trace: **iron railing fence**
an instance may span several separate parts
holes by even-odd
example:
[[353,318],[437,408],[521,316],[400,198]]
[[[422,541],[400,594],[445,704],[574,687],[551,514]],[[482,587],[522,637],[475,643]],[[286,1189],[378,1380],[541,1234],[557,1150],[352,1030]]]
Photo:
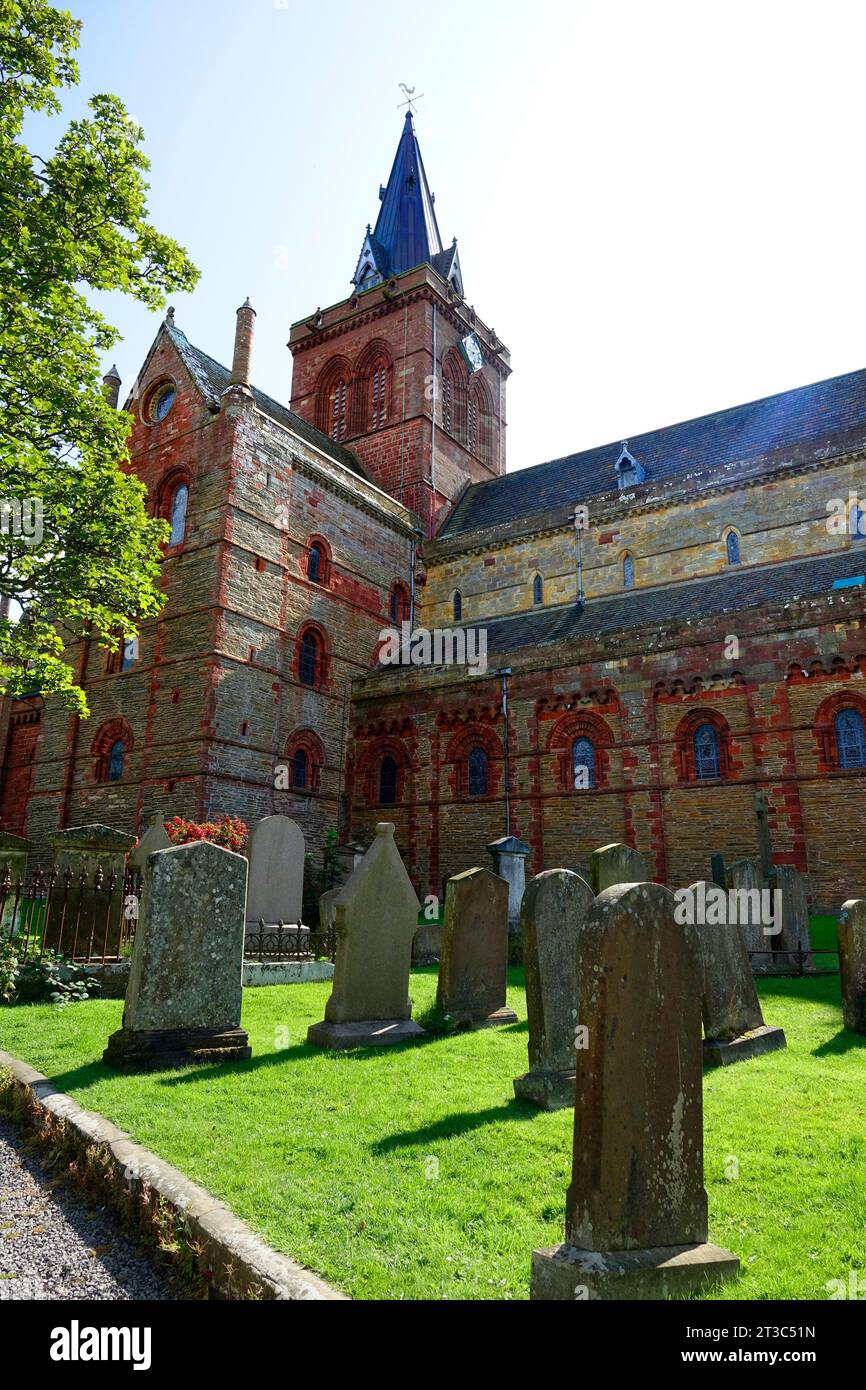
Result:
[[244,954],[247,959],[260,960],[311,960],[324,959],[334,962],[336,958],[336,931],[332,928],[322,932],[299,925],[284,925],[282,920],[275,925],[266,925],[261,918],[257,928],[246,932]]
[[7,864],[0,873],[0,929],[10,934],[22,960],[28,957],[42,959],[46,952],[55,952],[80,963],[114,963],[129,955],[134,941],[141,888],[141,872],[128,867],[122,874],[106,874],[99,865],[93,872],[37,868],[27,879],[13,880]]
[[[839,973],[839,951],[826,948],[816,948],[803,949],[802,943],[798,941],[796,950],[773,950],[749,951],[749,957],[758,974],[766,973],[775,975],[802,976],[830,975]],[[825,966],[815,963],[814,957],[832,957]],[[769,961],[769,967],[764,963]]]

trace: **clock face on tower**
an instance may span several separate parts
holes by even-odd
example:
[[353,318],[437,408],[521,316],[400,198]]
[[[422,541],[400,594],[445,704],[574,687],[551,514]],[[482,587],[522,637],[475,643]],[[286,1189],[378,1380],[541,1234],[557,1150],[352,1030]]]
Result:
[[484,358],[482,350],[477,338],[473,333],[469,333],[460,343],[461,352],[468,366],[470,374],[484,367]]

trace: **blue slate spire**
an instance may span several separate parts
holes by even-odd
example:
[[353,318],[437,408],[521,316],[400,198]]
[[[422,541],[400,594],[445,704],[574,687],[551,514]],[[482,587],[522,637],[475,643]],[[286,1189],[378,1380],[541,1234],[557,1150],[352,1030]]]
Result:
[[462,289],[455,241],[450,248],[443,248],[431,194],[415,130],[411,111],[407,111],[403,129],[387,185],[380,189],[381,208],[373,231],[368,224],[364,243],[353,280],[357,288],[365,288],[424,263],[429,263],[446,279],[451,279],[462,296]]

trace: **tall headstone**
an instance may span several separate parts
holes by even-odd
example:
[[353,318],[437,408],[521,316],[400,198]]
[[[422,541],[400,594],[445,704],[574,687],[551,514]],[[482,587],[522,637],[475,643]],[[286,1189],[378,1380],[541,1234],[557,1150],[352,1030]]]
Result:
[[262,920],[269,927],[281,922],[293,926],[301,923],[305,848],[303,832],[298,824],[288,817],[276,814],[262,819],[252,828],[247,849],[249,864],[246,916],[248,930],[256,930]]
[[140,910],[121,1029],[111,1035],[104,1053],[105,1062],[122,1070],[144,1070],[192,1063],[234,1061],[251,1056],[246,1032],[240,1027],[241,1015],[245,896],[247,877],[247,859],[212,843],[200,841],[152,853],[145,864]]
[[[100,823],[51,832],[47,838],[53,852],[53,865],[56,877],[47,945],[68,954],[92,956],[117,953],[124,924],[124,879],[127,855],[135,843],[135,836]],[[56,907],[60,894],[65,896],[65,909],[57,912]]]
[[649,877],[649,868],[647,860],[643,854],[629,846],[621,843],[613,843],[594,850],[589,857],[589,883],[594,893],[598,895],[609,887],[626,883],[645,882]]
[[754,972],[767,973],[773,969],[773,958],[770,953],[778,947],[778,936],[765,933],[764,913],[762,904],[766,899],[762,898],[763,886],[759,864],[753,859],[742,858],[730,862],[726,867],[725,875],[728,892],[733,895],[745,946]]
[[866,1036],[866,899],[851,899],[843,904],[837,924],[841,991],[844,1027]]
[[515,1095],[550,1110],[574,1105],[575,1091],[575,1057],[579,1011],[577,988],[577,968],[580,933],[586,913],[595,899],[589,884],[577,874],[561,868],[541,873],[530,881],[524,896],[521,917],[527,1006],[529,1071],[514,1080]]
[[812,969],[807,880],[803,875],[790,865],[775,865],[769,875],[768,884],[771,891],[780,893],[781,909],[781,933],[774,939],[774,949],[785,953],[781,958],[781,968],[788,972],[804,968],[807,972]]
[[332,1049],[397,1043],[423,1035],[423,1029],[411,1020],[411,1002],[408,993],[412,943],[420,905],[394,840],[394,824],[379,823],[373,843],[332,902],[338,941],[332,993],[326,1006],[324,1020],[308,1028],[307,1042]]
[[446,884],[443,935],[436,1003],[453,1026],[479,1028],[517,1022],[517,1016],[506,1004],[508,941],[509,883],[488,869],[476,867],[449,878]]
[[785,1032],[779,1027],[769,1027],[765,1024],[748,955],[740,927],[729,907],[731,901],[726,891],[714,883],[705,881],[692,884],[678,899],[678,908],[689,908],[689,920],[694,923],[700,950],[702,978],[702,1010],[704,1033],[703,1057],[706,1066],[724,1065],[786,1047]]
[[531,852],[530,846],[513,835],[509,835],[501,838],[487,845],[487,850],[493,860],[493,872],[507,882],[509,890],[508,901],[508,929],[512,936],[520,932],[520,913],[526,878],[526,861]]
[[143,872],[149,854],[161,850],[171,848],[172,843],[165,829],[164,817],[161,812],[156,812],[149,822],[145,831],[129,855],[130,866]]
[[725,863],[724,858],[721,854],[713,854],[711,857],[711,875],[713,883],[724,889],[727,888]]
[[700,968],[693,927],[676,923],[674,895],[660,885],[637,883],[608,888],[590,908],[581,930],[578,963],[578,993],[581,1025],[586,1027],[588,1046],[576,1053],[577,1070],[572,1177],[566,1200],[565,1243],[532,1253],[531,1297],[535,1299],[653,1299],[682,1295],[738,1273],[737,1257],[707,1243],[707,1200],[703,1182]]
[[767,880],[773,868],[773,859],[768,814],[768,809],[764,792],[757,790],[754,797],[754,811],[756,819],[760,866],[762,879]]

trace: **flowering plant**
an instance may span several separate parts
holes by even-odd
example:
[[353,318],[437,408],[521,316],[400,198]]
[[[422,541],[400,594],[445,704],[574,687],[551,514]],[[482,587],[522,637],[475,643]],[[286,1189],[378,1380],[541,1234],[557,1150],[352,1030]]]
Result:
[[164,822],[165,829],[173,845],[181,845],[198,841],[208,841],[222,846],[234,852],[243,854],[246,849],[248,834],[248,826],[239,818],[225,814],[212,821],[199,823],[176,816]]

